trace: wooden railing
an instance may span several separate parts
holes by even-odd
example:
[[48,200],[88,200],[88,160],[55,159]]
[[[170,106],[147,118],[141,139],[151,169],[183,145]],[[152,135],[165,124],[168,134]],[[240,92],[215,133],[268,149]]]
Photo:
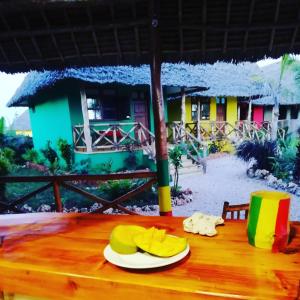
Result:
[[[224,140],[228,140],[232,142],[239,143],[245,140],[250,140],[254,139],[259,140],[269,140],[271,137],[271,126],[270,122],[265,122],[259,123],[252,121],[251,122],[245,121],[238,121],[234,124],[230,123],[226,121],[221,122],[219,121],[202,121],[198,123],[196,122],[190,122],[185,124],[184,128],[182,122],[173,122],[168,124],[169,132],[168,138],[170,143],[177,143],[186,139],[186,134],[188,133],[194,136],[198,140],[203,142],[207,141]],[[286,131],[283,124],[279,123],[278,132],[278,137],[284,139],[286,135]]]
[[[137,122],[131,123],[118,123],[114,124],[104,123],[94,124],[90,125],[90,130],[92,141],[92,150],[95,152],[109,150],[123,150],[129,147],[132,149],[143,149],[150,158],[155,159],[155,138],[153,133],[141,123]],[[73,138],[74,146],[76,151],[87,151],[86,141],[84,135],[84,129],[83,125],[77,125],[73,127]]]
[[178,122],[172,122],[171,127],[172,134],[168,138],[172,144],[177,144],[183,142],[186,144],[186,151],[187,157],[199,166],[202,166],[204,172],[206,172],[206,162],[204,158],[207,152],[207,145],[204,141],[199,139],[195,136],[192,128],[186,126],[184,127],[182,123]]
[[[133,172],[129,173],[122,173],[102,175],[64,175],[42,176],[16,176],[0,177],[0,184],[15,183],[27,183],[31,182],[38,183],[44,182],[46,184],[31,192],[9,203],[5,202],[1,199],[0,204],[0,213],[7,211],[17,212],[21,213],[24,212],[17,207],[18,206],[24,204],[27,200],[40,193],[52,187],[55,203],[55,209],[58,213],[63,211],[63,205],[60,193],[60,187],[61,187],[81,195],[92,201],[101,205],[101,207],[92,213],[102,213],[111,207],[128,214],[138,214],[121,205],[121,203],[134,197],[140,193],[148,189],[157,182],[156,172]],[[121,180],[123,179],[145,179],[145,182],[139,186],[125,194],[110,201],[86,191],[77,184],[83,182],[104,182],[110,180]]]

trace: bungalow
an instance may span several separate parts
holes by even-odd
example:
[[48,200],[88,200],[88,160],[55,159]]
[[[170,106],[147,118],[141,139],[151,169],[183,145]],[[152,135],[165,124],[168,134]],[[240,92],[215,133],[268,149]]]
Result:
[[[155,168],[154,126],[154,122],[150,91],[150,71],[148,66],[134,67],[122,66],[124,67],[100,67],[73,69],[67,69],[60,71],[30,72],[7,106],[29,106],[34,145],[36,149],[43,149],[49,140],[55,148],[59,138],[65,139],[74,147],[74,161],[79,162],[88,158],[93,166],[111,162],[113,171],[127,167],[128,158],[133,152],[139,166]],[[238,105],[237,96],[249,97],[255,95],[262,95],[261,87],[250,80],[257,70],[254,64],[246,63],[236,65],[223,63],[211,65],[163,64],[162,69],[162,80],[165,98],[164,103],[166,123],[179,120],[177,100],[166,101],[177,96],[183,90],[192,97],[186,100],[186,122],[193,120],[196,115],[195,100],[201,97],[200,108],[202,120],[225,120],[233,124],[238,120]]]
[[[30,72],[7,105],[10,106],[29,106],[30,118],[33,135],[33,141],[35,149],[44,149],[49,140],[54,148],[61,137],[73,146],[74,152],[74,161],[79,162],[86,159],[90,160],[92,166],[112,162],[112,172],[126,167],[126,161],[130,154],[134,152],[138,165],[154,168],[155,151],[154,142],[154,122],[150,91],[150,71],[148,66],[135,67],[112,67],[69,69],[62,71]],[[165,86],[172,85],[184,86],[193,85],[207,85],[194,71],[192,66],[181,64],[174,65],[164,64],[162,71],[162,80]],[[164,100],[166,121],[168,117],[166,100]]]

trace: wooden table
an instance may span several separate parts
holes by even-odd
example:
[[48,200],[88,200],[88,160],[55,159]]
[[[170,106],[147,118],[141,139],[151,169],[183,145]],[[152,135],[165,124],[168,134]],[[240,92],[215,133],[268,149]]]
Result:
[[[244,299],[297,299],[300,276],[300,223],[292,224],[297,235],[289,246],[291,254],[275,253],[250,246],[246,239],[246,222],[228,221],[225,226],[218,226],[219,235],[212,238],[204,237],[183,232],[182,225],[183,218],[169,217],[119,216],[82,214],[41,213],[41,214],[7,215],[0,216],[0,234],[2,241],[0,248],[0,290],[4,291],[3,297],[8,294],[14,299],[18,295],[28,295],[40,298],[65,299],[164,299],[210,299],[215,297],[219,299],[227,298]],[[120,268],[109,263],[103,258],[103,249],[107,244],[111,230],[117,224],[137,224],[148,227],[155,225],[167,229],[169,233],[188,237],[191,251],[188,257],[175,265],[159,269],[134,271]]]

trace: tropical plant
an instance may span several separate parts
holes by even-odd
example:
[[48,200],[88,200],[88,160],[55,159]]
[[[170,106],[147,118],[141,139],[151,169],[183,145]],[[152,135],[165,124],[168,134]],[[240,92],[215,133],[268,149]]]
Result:
[[118,198],[120,196],[125,194],[134,189],[137,185],[137,183],[131,180],[127,179],[122,179],[124,180],[110,180],[104,183],[101,183],[99,187],[99,192],[103,195],[105,195],[106,199],[111,200]]
[[92,170],[93,173],[108,174],[112,173],[112,167],[113,161],[114,160],[110,159],[106,162],[102,162],[104,163],[99,164],[94,168]]
[[22,156],[28,149],[32,149],[33,147],[32,137],[22,136],[18,136],[0,135],[0,148],[4,148],[7,147],[15,151],[14,162],[17,164],[22,164],[25,162]]
[[42,161],[42,160],[39,155],[39,154],[36,150],[32,149],[27,149],[27,151],[22,156],[22,158],[26,161],[28,161],[34,163],[41,163]]
[[277,145],[276,141],[264,141],[252,140],[250,141],[245,141],[240,144],[237,148],[236,152],[237,156],[247,162],[254,158],[256,161],[256,168],[260,169],[264,169],[270,171],[272,170],[273,163],[272,158],[276,157],[277,151]]
[[[2,152],[0,152],[0,176],[4,176],[8,175],[10,171],[12,166],[8,158],[4,156]],[[6,184],[4,183],[0,183],[0,201],[4,202],[6,198],[5,199]]]
[[297,151],[295,161],[294,169],[293,171],[295,180],[300,181],[300,140],[297,146]]
[[174,184],[173,188],[177,191],[178,189],[179,171],[179,169],[183,166],[182,163],[182,157],[183,153],[182,149],[183,148],[178,145],[173,148],[169,150],[169,156],[170,162],[174,167],[175,172],[174,173]]
[[[272,140],[276,140],[277,138],[278,125],[279,111],[280,98],[282,95],[290,92],[291,88],[296,86],[296,82],[294,74],[295,69],[298,64],[294,57],[288,54],[282,56],[280,64],[280,68],[278,76],[274,77],[267,73],[265,74],[262,68],[261,76],[258,76],[255,80],[265,84],[265,85],[269,91],[269,93],[273,99],[274,103],[272,118],[271,136]],[[289,74],[290,76],[286,76]]]
[[0,135],[3,135],[4,133],[5,125],[5,121],[4,117],[1,117],[0,120]]
[[90,169],[90,164],[91,162],[89,158],[87,159],[82,160],[78,163],[75,163],[72,168],[72,173],[79,174],[88,174]]
[[13,164],[15,161],[15,154],[16,154],[14,150],[8,147],[4,147],[3,149],[0,149],[0,155],[2,156],[8,160],[10,164]]
[[59,168],[59,164],[58,161],[59,161],[57,153],[51,146],[51,143],[52,142],[48,141],[46,146],[43,150],[42,148],[41,151],[44,156],[48,162],[49,166],[49,169],[51,173],[55,173]]
[[67,140],[60,138],[57,143],[59,151],[60,151],[61,156],[64,160],[66,164],[68,172],[69,171],[70,171],[72,167],[72,161],[73,155],[71,143],[70,145],[67,141]]

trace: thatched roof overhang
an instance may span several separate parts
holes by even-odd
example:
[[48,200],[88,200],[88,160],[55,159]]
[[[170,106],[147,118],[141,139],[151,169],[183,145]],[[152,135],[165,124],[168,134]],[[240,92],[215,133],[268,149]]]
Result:
[[[58,1],[20,1],[13,0],[0,2],[0,71],[13,72],[71,67],[102,65],[132,65],[149,64],[151,47],[150,42],[150,26],[153,20],[149,8],[151,1],[147,0]],[[300,52],[300,2],[296,0],[277,1],[271,0],[192,0],[182,1],[160,0],[157,18],[161,43],[161,59],[165,62],[176,62],[181,61],[193,63],[213,62],[217,60],[246,60],[255,61],[266,56],[277,57],[287,52]]]
[[[162,83],[164,87],[173,87],[166,96],[170,99],[180,97],[182,87],[186,88],[186,94],[206,96],[240,96],[249,97],[255,95],[266,95],[264,91],[264,85],[256,82],[252,80],[260,71],[256,64],[249,63],[233,64],[218,62],[212,65],[208,64],[203,65],[177,64],[164,63],[162,66]],[[27,106],[31,97],[48,88],[56,86],[60,82],[70,79],[77,80],[86,83],[105,84],[118,83],[132,86],[139,85],[150,85],[151,82],[149,66],[145,65],[139,67],[124,66],[114,67],[99,67],[81,68],[77,69],[73,68],[69,68],[62,71],[58,71],[30,72],[7,105],[10,106]]]

